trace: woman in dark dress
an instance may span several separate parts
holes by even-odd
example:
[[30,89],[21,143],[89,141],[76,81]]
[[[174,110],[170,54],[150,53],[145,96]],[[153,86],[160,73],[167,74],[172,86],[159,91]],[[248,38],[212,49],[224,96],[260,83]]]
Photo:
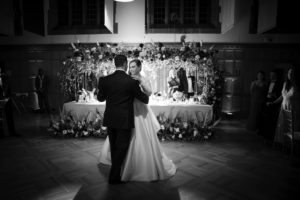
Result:
[[267,92],[267,85],[265,79],[265,74],[262,70],[257,73],[257,79],[252,82],[251,84],[250,93],[251,99],[249,115],[246,128],[251,131],[255,131],[257,130],[259,126],[259,122],[261,121],[262,117],[262,111],[266,96]]

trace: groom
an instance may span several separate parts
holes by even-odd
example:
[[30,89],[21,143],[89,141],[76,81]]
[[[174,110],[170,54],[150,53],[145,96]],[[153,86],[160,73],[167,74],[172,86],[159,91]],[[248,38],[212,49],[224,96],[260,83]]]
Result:
[[106,108],[104,114],[103,126],[106,126],[110,143],[111,157],[111,161],[112,165],[110,170],[109,179],[109,184],[118,184],[123,183],[121,180],[121,167],[126,156],[131,137],[131,131],[134,126],[134,119],[133,100],[135,98],[147,104],[149,100],[148,96],[142,92],[139,86],[139,82],[133,79],[128,75],[126,74],[127,66],[127,57],[123,55],[115,55],[114,62],[117,70],[112,74],[105,77],[101,77],[99,80],[98,87],[99,91],[97,97],[99,101],[106,101]]

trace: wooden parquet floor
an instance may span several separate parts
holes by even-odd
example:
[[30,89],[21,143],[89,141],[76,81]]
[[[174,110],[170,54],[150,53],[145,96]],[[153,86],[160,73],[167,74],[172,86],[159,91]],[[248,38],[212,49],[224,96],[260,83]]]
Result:
[[239,200],[298,199],[300,195],[300,168],[291,165],[287,155],[283,152],[262,143],[258,136],[245,130],[243,121],[234,119],[221,121],[216,128],[214,137],[211,141],[194,143],[166,142],[162,143],[165,152],[176,164],[178,168],[177,174],[172,178],[166,181],[143,183],[145,182],[131,182],[126,184],[114,186],[107,184],[107,179],[109,167],[98,164],[98,158],[104,140],[99,138],[71,139],[56,138],[49,136],[46,130],[49,120],[47,115],[35,114],[23,114],[16,117],[16,124],[18,133],[22,134],[22,137],[7,137],[0,139],[0,200],[66,200],[70,199],[81,200],[124,199],[133,200],[137,199],[156,200],[225,200],[234,199]]

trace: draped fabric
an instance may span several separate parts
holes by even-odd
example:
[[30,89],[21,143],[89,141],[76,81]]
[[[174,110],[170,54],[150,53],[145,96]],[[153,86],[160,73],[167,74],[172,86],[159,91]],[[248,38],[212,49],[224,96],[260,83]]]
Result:
[[275,135],[274,142],[279,143],[283,143],[284,141],[284,134],[291,132],[291,126],[292,116],[292,112],[284,109],[281,107],[277,123],[276,131]]
[[292,125],[292,121],[293,121],[293,125],[295,130],[299,130],[299,110],[298,106],[299,98],[299,92],[297,88],[293,87],[288,90],[286,88],[286,83],[285,83],[282,90],[282,96],[283,100],[282,101],[279,115],[277,123],[276,131],[275,135],[274,142],[279,143],[283,143],[284,141],[284,134],[291,132]]
[[155,67],[157,68],[153,71],[143,70],[142,68],[142,74],[150,80],[148,81],[150,81],[153,93],[160,92],[163,94],[167,94],[168,88],[167,77],[168,79],[169,70],[167,67],[161,66],[163,67]]

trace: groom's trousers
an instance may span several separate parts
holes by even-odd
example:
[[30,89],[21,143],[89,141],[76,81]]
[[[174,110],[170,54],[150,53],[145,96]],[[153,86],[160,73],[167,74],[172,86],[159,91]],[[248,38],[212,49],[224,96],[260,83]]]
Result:
[[128,149],[129,147],[131,136],[131,129],[121,129],[109,128],[107,129],[109,138],[111,154],[111,163],[112,163],[109,176],[109,181],[110,183],[119,182],[121,181],[121,168],[127,154]]

